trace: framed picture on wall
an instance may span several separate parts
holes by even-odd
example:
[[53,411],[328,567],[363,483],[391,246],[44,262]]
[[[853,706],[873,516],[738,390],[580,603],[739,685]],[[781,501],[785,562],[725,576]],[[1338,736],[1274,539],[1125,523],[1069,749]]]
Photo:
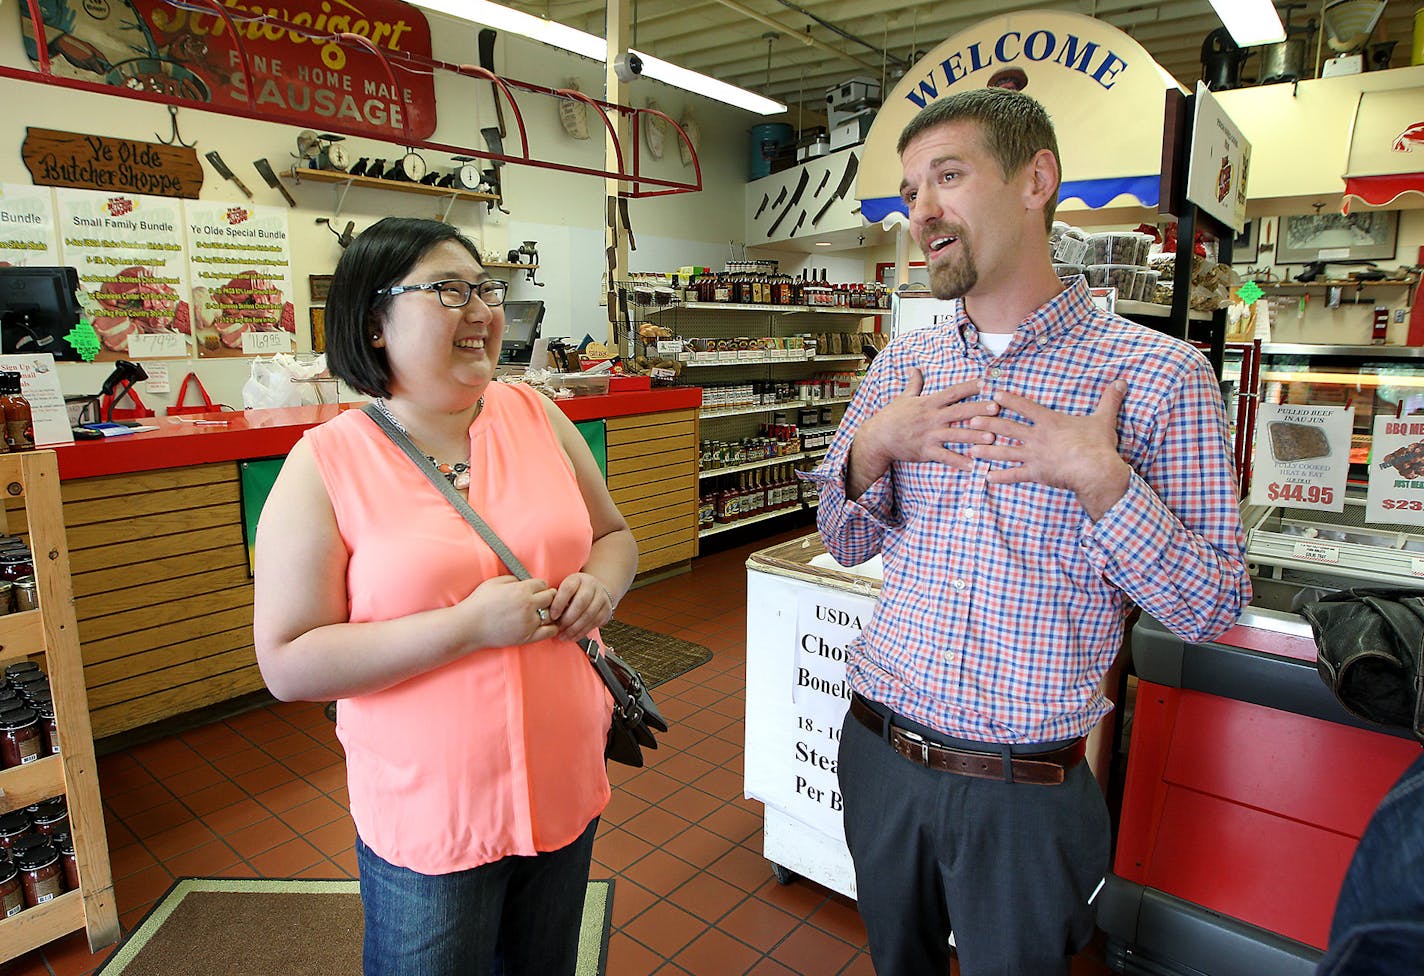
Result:
[[333,277],[332,275],[309,275],[309,283],[312,302],[326,303],[328,297]]
[[1398,211],[1374,211],[1348,214],[1329,213],[1281,217],[1275,256],[1276,264],[1305,263],[1317,261],[1386,260],[1395,258],[1397,246]]
[[311,347],[313,353],[321,353],[325,351],[324,332],[324,316],[325,310],[324,306],[313,306],[309,308],[311,329]]
[[1243,229],[1233,238],[1232,253],[1233,262],[1255,262],[1259,249],[1260,219],[1253,219],[1247,221]]

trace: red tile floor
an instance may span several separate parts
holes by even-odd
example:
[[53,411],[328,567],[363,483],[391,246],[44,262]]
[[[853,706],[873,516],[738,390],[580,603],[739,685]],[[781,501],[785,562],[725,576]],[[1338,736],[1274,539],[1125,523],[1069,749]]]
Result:
[[[632,591],[621,604],[618,619],[701,643],[715,652],[712,661],[657,688],[656,695],[673,726],[643,770],[611,766],[614,794],[600,825],[592,876],[617,878],[607,976],[868,976],[873,973],[863,927],[852,901],[806,881],[779,886],[761,854],[761,805],[742,797],[745,639],[745,556],[777,540],[765,540],[696,560],[692,572]],[[133,927],[178,876],[354,878],[354,830],[349,818],[341,749],[320,703],[278,703],[101,757],[98,768],[118,907],[125,931]],[[0,967],[12,976],[81,976],[95,970],[113,950],[91,954],[80,932]],[[1075,975],[1107,973],[1100,960],[1085,955],[1076,962]]]

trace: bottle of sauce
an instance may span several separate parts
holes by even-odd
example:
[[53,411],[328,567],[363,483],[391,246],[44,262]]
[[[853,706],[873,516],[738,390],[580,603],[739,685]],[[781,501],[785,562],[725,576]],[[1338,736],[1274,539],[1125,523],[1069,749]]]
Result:
[[19,872],[27,905],[31,908],[51,900],[64,892],[64,878],[59,852],[48,841],[42,839],[37,844],[17,845],[13,852],[13,857]]
[[7,712],[0,720],[0,767],[11,768],[27,764],[42,758],[42,736],[37,715],[32,709],[24,708]]
[[29,402],[21,391],[21,374],[13,372],[0,373],[0,405],[3,409],[5,420],[5,441],[9,451],[27,451],[35,449],[32,411]]
[[0,857],[0,917],[9,918],[25,909],[23,890],[17,869],[8,857]]

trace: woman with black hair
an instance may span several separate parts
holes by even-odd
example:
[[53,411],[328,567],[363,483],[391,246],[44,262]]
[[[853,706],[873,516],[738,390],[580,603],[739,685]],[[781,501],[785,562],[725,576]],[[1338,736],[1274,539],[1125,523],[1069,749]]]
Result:
[[352,410],[310,431],[290,454],[264,508],[256,546],[255,644],[264,679],[280,700],[338,700],[338,734],[345,748],[365,918],[364,968],[367,975],[572,974],[596,822],[610,796],[602,754],[612,705],[576,641],[607,622],[636,570],[636,545],[582,437],[557,407],[528,387],[492,382],[504,328],[502,306],[508,283],[488,277],[472,244],[453,227],[436,221],[388,217],[369,228],[345,251],[333,278],[326,319],[328,363],[333,374],[375,400],[378,409],[468,501],[536,577],[518,581],[418,467],[364,411]]

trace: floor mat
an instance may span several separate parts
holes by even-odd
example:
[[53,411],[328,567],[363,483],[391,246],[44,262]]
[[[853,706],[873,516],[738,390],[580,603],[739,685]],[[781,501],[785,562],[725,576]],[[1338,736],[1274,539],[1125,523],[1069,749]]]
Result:
[[633,625],[612,621],[599,629],[605,643],[621,657],[636,668],[647,686],[651,688],[688,672],[711,659],[712,653],[708,648],[676,637],[655,632]]
[[[357,880],[290,880],[187,878],[179,879],[94,976],[270,976],[284,972],[309,976],[350,976],[361,971],[363,917]],[[612,903],[612,881],[589,881],[580,936],[578,976],[605,976]]]

